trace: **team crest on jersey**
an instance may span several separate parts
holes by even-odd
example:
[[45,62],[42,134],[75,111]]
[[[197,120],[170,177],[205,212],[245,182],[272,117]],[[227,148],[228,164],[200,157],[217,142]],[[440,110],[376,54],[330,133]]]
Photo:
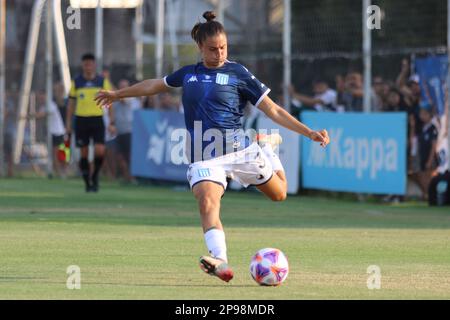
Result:
[[207,177],[211,176],[210,169],[208,168],[201,168],[203,169],[198,169],[198,173],[199,177]]
[[222,85],[227,85],[229,81],[229,76],[227,74],[217,73],[216,78],[216,83]]

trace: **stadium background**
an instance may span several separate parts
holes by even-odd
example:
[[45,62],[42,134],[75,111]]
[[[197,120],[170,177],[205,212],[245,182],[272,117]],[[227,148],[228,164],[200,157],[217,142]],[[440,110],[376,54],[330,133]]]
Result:
[[[242,263],[237,272],[245,274],[250,251],[272,243],[263,238],[274,236],[273,245],[285,248],[292,260],[292,282],[280,293],[255,291],[248,280],[239,283],[235,290],[224,294],[209,278],[205,286],[211,286],[206,294],[200,285],[192,292],[182,287],[177,295],[172,292],[183,279],[170,273],[193,265],[189,246],[202,253],[197,224],[196,208],[185,185],[163,183],[161,179],[142,179],[140,185],[122,185],[114,179],[103,178],[106,184],[99,197],[87,199],[78,186],[77,153],[74,149],[69,180],[48,179],[46,121],[42,119],[27,121],[23,150],[30,150],[14,168],[14,178],[0,179],[0,214],[5,242],[3,273],[6,286],[0,292],[3,298],[94,298],[101,297],[168,298],[207,298],[211,292],[219,298],[232,299],[236,294],[244,298],[408,298],[433,297],[448,299],[449,285],[441,281],[450,274],[450,263],[446,255],[450,222],[447,208],[429,208],[419,197],[418,189],[410,188],[412,200],[401,204],[380,204],[378,199],[351,192],[314,192],[304,187],[282,207],[271,204],[259,209],[259,194],[232,193],[224,203],[224,220],[230,224],[232,249],[242,248],[232,258]],[[363,1],[292,0],[291,5],[291,82],[298,91],[312,95],[312,81],[319,77],[329,82],[331,89],[336,87],[336,76],[354,70],[363,73]],[[443,0],[418,1],[371,1],[381,8],[381,29],[372,31],[372,76],[378,75],[394,84],[405,58],[413,63],[416,59],[448,54],[447,2]],[[283,77],[283,40],[284,0],[230,0],[224,2],[224,23],[229,35],[229,58],[245,65],[273,90],[270,96],[281,100]],[[101,67],[108,69],[114,83],[123,78],[138,81],[134,35],[136,9],[103,9],[103,53]],[[171,8],[172,16],[165,16],[164,50],[162,76],[179,66],[197,61],[199,56],[188,32],[204,10],[218,9],[218,1],[200,0],[178,1],[166,1],[166,12]],[[5,87],[8,99],[18,107],[33,1],[6,1],[5,56]],[[96,9],[82,9],[80,29],[70,30],[65,26],[69,1],[61,0],[61,6],[71,76],[80,71],[80,56],[86,52],[96,53]],[[146,42],[143,46],[143,79],[157,76],[156,45],[157,0],[144,0],[141,11]],[[28,112],[32,113],[38,107],[35,92],[46,89],[46,46],[45,9],[42,16]],[[77,295],[65,292],[65,269],[71,262],[81,264],[82,271],[87,269],[86,283],[93,291],[86,290]],[[163,274],[168,277],[159,282],[148,277],[155,270],[161,271],[164,263],[158,259],[169,251],[174,257],[178,252],[176,239],[179,226],[186,229],[181,260]],[[386,291],[375,293],[366,287],[366,268],[372,263],[380,263],[387,280]],[[60,81],[59,65],[54,51],[53,82]],[[168,26],[176,23],[176,56]],[[65,254],[59,241],[74,245],[74,254]],[[29,236],[37,238],[34,250],[26,247]],[[142,241],[127,256],[128,244]],[[112,253],[101,261],[96,256],[102,251]],[[43,259],[55,251],[54,263]],[[146,256],[145,248],[161,248]],[[120,259],[134,255],[132,264]],[[107,293],[102,289],[110,284],[114,289]],[[7,164],[3,161],[2,174],[6,176]],[[257,239],[246,236],[250,229]],[[193,275],[188,281],[198,281]],[[247,214],[240,217],[239,210]],[[318,251],[320,259],[314,259]]]
[[[198,55],[189,33],[192,26],[199,18],[199,12],[209,9],[219,9],[219,1],[168,1],[165,5],[164,34],[164,47],[161,70],[157,70],[156,45],[158,1],[145,1],[139,9],[103,9],[103,38],[99,68],[107,69],[114,84],[124,77],[132,81],[168,74],[179,66],[198,61]],[[312,95],[312,82],[318,78],[326,80],[333,89],[337,87],[336,76],[344,76],[352,70],[362,74],[364,70],[363,51],[362,2],[343,1],[291,1],[291,55],[290,64],[291,82],[297,91]],[[444,0],[425,3],[419,2],[406,2],[375,1],[371,3],[381,8],[381,29],[372,29],[371,76],[381,76],[386,83],[394,84],[400,71],[402,59],[410,60],[410,74],[414,73],[414,62],[418,58],[445,54],[447,41],[446,22],[446,4]],[[271,98],[278,101],[283,100],[283,32],[284,2],[280,0],[247,1],[230,1],[223,1],[224,19],[230,38],[229,57],[243,64],[272,88]],[[30,26],[32,2],[16,0],[6,4],[6,62],[5,67],[8,98],[13,104],[18,105],[26,49]],[[67,9],[70,5],[70,1],[61,1],[61,8],[67,46],[68,67],[72,76],[80,71],[79,58],[85,52],[97,52],[96,9],[82,9],[78,29],[69,30],[66,24],[71,15]],[[36,108],[36,90],[45,90],[46,68],[46,54],[45,11],[43,11],[32,82],[30,87],[32,108]],[[37,158],[45,157],[47,140],[45,119],[31,120],[26,127],[25,143],[35,145],[29,148]],[[136,18],[139,12],[142,17],[142,67],[138,68],[136,38]],[[54,49],[53,66],[53,83],[61,80],[59,70],[61,66]],[[21,158],[22,166],[29,169],[31,160]],[[45,167],[46,159],[31,159],[35,162]],[[3,163],[3,173],[7,169]]]

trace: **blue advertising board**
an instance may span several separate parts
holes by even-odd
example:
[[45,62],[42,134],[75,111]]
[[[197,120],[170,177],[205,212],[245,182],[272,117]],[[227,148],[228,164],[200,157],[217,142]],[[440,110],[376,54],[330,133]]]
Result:
[[184,149],[184,142],[179,139],[180,135],[175,135],[178,139],[173,139],[173,134],[176,129],[179,132],[184,132],[185,125],[183,114],[170,111],[140,110],[136,110],[133,119],[133,124],[131,154],[131,172],[133,176],[151,178],[172,181],[187,182],[186,173],[188,167],[187,162],[187,158],[181,153]]
[[331,142],[326,148],[322,148],[319,144],[308,139],[302,139],[302,183],[304,188],[382,194],[406,194],[406,134],[407,118],[406,113],[358,113],[304,112],[301,119],[306,125],[315,130],[326,128],[330,136]]

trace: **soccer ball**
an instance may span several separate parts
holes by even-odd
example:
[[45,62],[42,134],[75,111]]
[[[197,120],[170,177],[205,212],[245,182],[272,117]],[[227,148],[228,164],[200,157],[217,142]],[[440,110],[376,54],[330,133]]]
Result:
[[278,249],[272,248],[265,248],[260,250],[252,257],[250,265],[250,272],[253,278],[258,284],[268,286],[277,286],[286,280],[288,274],[289,268],[288,262],[286,257],[283,252]]

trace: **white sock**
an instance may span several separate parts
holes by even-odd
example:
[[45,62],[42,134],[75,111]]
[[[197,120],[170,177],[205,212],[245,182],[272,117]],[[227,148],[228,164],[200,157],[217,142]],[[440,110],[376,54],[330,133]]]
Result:
[[225,235],[223,231],[224,230],[215,229],[211,229],[204,234],[204,238],[206,243],[206,245],[209,251],[213,257],[223,260],[226,262],[228,262],[227,258],[226,249]]
[[266,144],[262,149],[264,153],[267,157],[272,165],[273,171],[284,171],[284,169],[278,156],[273,150],[272,146],[270,144]]

